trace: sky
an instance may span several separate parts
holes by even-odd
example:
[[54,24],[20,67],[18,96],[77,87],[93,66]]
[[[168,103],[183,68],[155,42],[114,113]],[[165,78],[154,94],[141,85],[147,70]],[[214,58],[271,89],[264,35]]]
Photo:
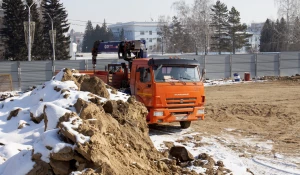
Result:
[[[155,21],[157,21],[158,17],[162,15],[169,16],[173,16],[176,14],[174,9],[172,8],[172,4],[178,0],[129,0],[125,1],[121,0],[60,0],[63,2],[64,6],[68,12],[68,18],[71,25],[70,29],[73,29],[78,32],[84,32],[85,26],[87,21],[91,20],[94,26],[97,24],[102,24],[105,19],[108,24],[113,24],[119,22],[126,22],[135,21],[140,22],[151,21],[151,17]],[[276,19],[277,17],[277,6],[275,5],[274,0],[222,0],[221,2],[225,3],[230,10],[233,5],[241,14],[241,22],[249,24],[252,22],[264,22],[267,18]],[[185,0],[187,4],[192,4],[194,0]],[[216,0],[212,1],[216,3]]]

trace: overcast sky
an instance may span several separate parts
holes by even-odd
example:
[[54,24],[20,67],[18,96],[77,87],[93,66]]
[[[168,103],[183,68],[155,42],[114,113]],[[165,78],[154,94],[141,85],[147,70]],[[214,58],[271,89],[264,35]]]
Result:
[[[69,16],[68,17],[71,24],[71,29],[74,29],[75,31],[84,32],[85,26],[87,20],[91,20],[94,26],[97,24],[101,24],[105,18],[107,23],[125,22],[136,21],[140,22],[149,21],[153,18],[153,20],[157,20],[159,15],[165,15],[174,16],[176,12],[172,8],[172,4],[177,0],[108,0],[62,0],[64,6],[68,12]],[[274,2],[274,0],[221,0],[221,2],[225,3],[230,10],[233,5],[241,14],[241,22],[249,24],[252,22],[264,22],[267,18],[276,19],[277,17],[277,7]],[[191,4],[195,0],[186,0],[186,3]],[[217,1],[213,0],[215,2]]]

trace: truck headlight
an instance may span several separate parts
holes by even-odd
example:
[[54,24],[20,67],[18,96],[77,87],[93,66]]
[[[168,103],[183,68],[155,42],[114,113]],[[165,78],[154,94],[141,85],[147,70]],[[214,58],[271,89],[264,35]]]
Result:
[[198,115],[203,114],[204,114],[204,109],[198,109],[197,113]]
[[163,114],[163,111],[155,111],[154,114],[154,116],[160,117],[158,116],[163,116],[164,112]]

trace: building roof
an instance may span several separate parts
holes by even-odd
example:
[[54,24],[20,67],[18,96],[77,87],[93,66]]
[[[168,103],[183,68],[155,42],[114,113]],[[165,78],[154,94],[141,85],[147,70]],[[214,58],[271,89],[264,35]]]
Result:
[[132,26],[136,26],[151,27],[158,27],[156,26],[160,23],[158,22],[137,22],[131,21],[133,22],[127,22],[125,23],[119,22],[115,24],[112,24],[107,27],[112,28],[117,27]]

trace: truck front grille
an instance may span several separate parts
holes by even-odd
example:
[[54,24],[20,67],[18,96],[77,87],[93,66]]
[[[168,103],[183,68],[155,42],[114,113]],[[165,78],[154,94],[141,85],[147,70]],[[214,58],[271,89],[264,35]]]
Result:
[[167,105],[172,105],[170,106],[177,105],[195,105],[196,103],[197,98],[191,97],[193,98],[168,98],[166,99]]

